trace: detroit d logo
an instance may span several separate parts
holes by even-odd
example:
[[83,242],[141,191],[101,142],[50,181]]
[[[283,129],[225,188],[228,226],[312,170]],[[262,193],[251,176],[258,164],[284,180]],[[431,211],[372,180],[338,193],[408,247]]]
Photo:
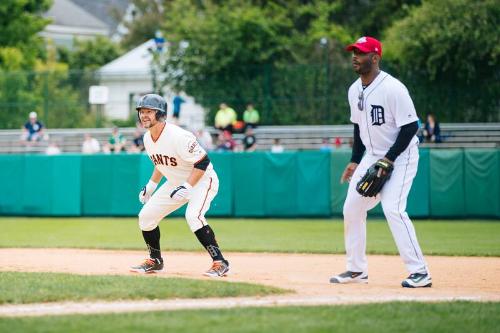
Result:
[[379,126],[385,123],[384,113],[384,109],[382,106],[376,105],[371,105],[372,107],[371,113],[372,125],[377,125]]

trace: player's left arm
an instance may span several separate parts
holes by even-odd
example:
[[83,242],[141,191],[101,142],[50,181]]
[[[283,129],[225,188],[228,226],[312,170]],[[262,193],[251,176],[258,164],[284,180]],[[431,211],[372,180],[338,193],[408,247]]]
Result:
[[391,92],[388,96],[388,105],[395,119],[396,126],[400,127],[400,131],[393,145],[385,155],[384,159],[392,163],[408,146],[417,132],[418,130],[418,117],[412,100],[406,87],[402,83],[398,82],[392,86]]
[[186,181],[171,192],[170,197],[179,201],[185,200],[190,198],[191,190],[203,176],[210,163],[210,159],[205,151],[199,144],[194,136],[190,134],[180,139],[178,154],[185,161],[193,163],[193,168]]
[[384,158],[392,163],[396,160],[396,159],[408,146],[417,132],[418,130],[418,121],[417,121],[404,125],[401,127],[395,142],[386,154]]

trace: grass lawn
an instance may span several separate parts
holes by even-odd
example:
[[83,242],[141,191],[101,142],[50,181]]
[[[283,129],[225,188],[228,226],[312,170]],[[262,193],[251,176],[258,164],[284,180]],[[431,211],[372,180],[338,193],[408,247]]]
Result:
[[233,333],[254,332],[285,332],[289,333],[302,332],[364,332],[377,333],[404,332],[449,333],[464,332],[484,333],[500,332],[499,320],[500,303],[476,303],[455,302],[451,303],[394,303],[340,306],[264,308],[244,308],[234,309],[160,312],[99,315],[47,317],[0,318],[0,332],[118,332],[122,333],[133,332],[194,332],[198,333],[213,332],[229,332]]
[[207,280],[199,280],[176,278],[163,278],[152,276],[95,276],[53,273],[36,273],[0,272],[0,304],[10,304],[65,301],[116,300],[125,300],[187,298],[227,297],[250,296],[259,296],[286,293],[283,289],[253,284]]
[[[146,249],[135,218],[33,218],[9,217],[0,219],[0,247],[56,247],[122,249]],[[225,219],[211,218],[209,222],[215,231],[219,242],[224,251],[265,252],[340,253],[344,252],[343,225],[340,220],[272,219]],[[500,256],[500,224],[493,221],[452,220],[446,221],[434,220],[414,221],[419,241],[425,254],[432,255]],[[162,240],[162,248],[166,250],[198,250],[202,248],[182,218],[165,219],[161,224]],[[368,254],[396,254],[397,250],[386,222],[382,220],[368,219]]]

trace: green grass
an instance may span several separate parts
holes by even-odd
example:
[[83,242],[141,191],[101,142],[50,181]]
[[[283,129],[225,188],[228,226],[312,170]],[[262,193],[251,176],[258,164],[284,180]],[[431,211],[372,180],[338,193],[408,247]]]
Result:
[[500,332],[500,303],[468,303],[464,302],[442,303],[396,303],[340,306],[261,308],[247,308],[216,310],[181,311],[96,315],[81,315],[54,317],[46,317],[0,318],[0,332],[118,332],[122,333],[135,332],[194,332],[198,333],[215,332],[241,333],[246,332],[285,332],[289,333],[302,332],[312,333],[327,332],[356,332],[385,333],[398,332],[455,333],[460,332],[489,333]]
[[[146,249],[136,219],[130,218],[21,218],[0,218],[0,247],[58,247],[120,249]],[[209,221],[216,233],[218,241],[224,251],[265,252],[339,253],[344,252],[343,225],[340,220],[307,220],[303,219],[291,220],[264,219],[260,220],[246,219],[223,219],[211,218]],[[431,255],[500,256],[500,224],[493,221],[454,221],[427,220],[414,222],[419,240],[425,254]],[[201,250],[201,247],[183,219],[176,218],[163,220],[161,224],[163,250]],[[370,219],[368,225],[368,254],[398,254],[386,221]]]
[[95,276],[53,273],[36,273],[0,272],[0,304],[10,304],[65,301],[116,300],[162,299],[179,298],[237,297],[242,296],[260,296],[287,293],[284,289],[253,284],[205,280],[199,280],[176,278],[164,278],[153,276]]

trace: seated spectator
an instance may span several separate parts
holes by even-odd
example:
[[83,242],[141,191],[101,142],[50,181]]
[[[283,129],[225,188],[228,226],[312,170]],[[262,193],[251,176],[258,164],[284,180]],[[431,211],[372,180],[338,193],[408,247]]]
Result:
[[134,137],[132,142],[132,146],[130,148],[129,152],[133,152],[137,153],[141,152],[145,150],[143,139],[144,134],[140,129],[136,129],[134,133]]
[[342,148],[343,144],[343,140],[339,137],[336,137],[334,143],[336,149],[338,149]]
[[331,152],[333,149],[332,145],[330,143],[330,139],[328,138],[323,138],[322,141],[322,143],[320,147],[320,151]]
[[121,152],[124,148],[126,141],[125,137],[119,132],[119,128],[118,127],[114,127],[106,145],[104,147],[103,151],[106,153],[114,152],[117,153]]
[[217,150],[220,151],[233,151],[236,145],[235,141],[232,137],[232,133],[228,131],[223,131],[219,136],[219,141],[217,146]]
[[271,152],[274,153],[280,153],[284,152],[284,147],[281,145],[280,140],[279,138],[275,138],[271,147]]
[[216,114],[215,119],[215,128],[216,128],[222,131],[229,131],[231,134],[233,131],[233,125],[237,120],[237,116],[235,111],[224,103],[221,103],[219,109]]
[[244,151],[251,152],[255,151],[256,150],[257,142],[256,138],[253,132],[253,128],[254,127],[250,126],[246,128],[245,135],[243,139],[243,147]]
[[426,123],[425,123],[423,132],[425,141],[427,142],[436,143],[441,143],[440,127],[433,114],[428,114]]
[[250,127],[256,128],[260,120],[259,112],[254,108],[253,103],[252,105],[251,103],[247,105],[246,109],[243,114],[243,120],[245,124],[245,127],[251,126]]
[[56,143],[57,142],[50,142],[48,146],[45,151],[46,155],[56,155],[61,154],[61,150]]
[[29,112],[29,120],[24,124],[23,131],[22,140],[28,144],[40,141],[44,138],[44,127],[42,123],[38,121],[36,112]]
[[210,133],[204,128],[199,128],[195,133],[195,135],[197,139],[200,144],[206,151],[210,151],[214,149],[214,146],[212,137]]
[[98,153],[101,149],[100,145],[97,139],[94,138],[88,133],[84,135],[84,140],[82,144],[82,153],[85,154],[91,154]]

